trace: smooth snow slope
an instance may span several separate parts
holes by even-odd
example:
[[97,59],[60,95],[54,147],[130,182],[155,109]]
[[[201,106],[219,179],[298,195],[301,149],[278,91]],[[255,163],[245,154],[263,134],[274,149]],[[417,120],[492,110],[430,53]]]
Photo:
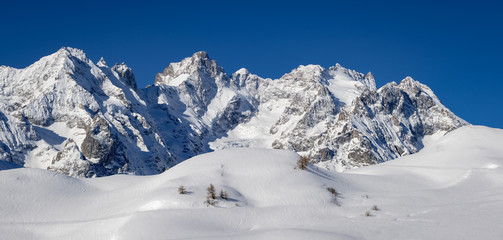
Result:
[[[387,239],[503,239],[503,230],[500,226],[503,209],[503,131],[484,127],[466,126],[435,139],[428,139],[428,144],[419,153],[381,164],[342,173],[332,173],[310,166],[307,171],[295,169],[298,154],[283,150],[237,149],[215,152],[194,157],[159,175],[151,176],[118,175],[93,179],[78,179],[43,170],[25,168],[0,171],[0,231],[4,239]],[[215,207],[204,204],[208,183],[214,183],[217,193],[223,188],[229,195],[229,200],[219,199]],[[336,202],[326,187],[333,187],[343,195]],[[185,186],[189,194],[181,195],[176,191],[179,185]],[[371,217],[364,216],[366,211],[370,211]],[[370,210],[376,204],[379,211]]]

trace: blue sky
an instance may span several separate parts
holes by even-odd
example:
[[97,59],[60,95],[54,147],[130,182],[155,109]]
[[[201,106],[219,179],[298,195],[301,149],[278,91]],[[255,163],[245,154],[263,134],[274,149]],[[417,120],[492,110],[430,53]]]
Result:
[[155,74],[162,71],[171,62],[178,61],[200,50],[206,51],[230,74],[243,66],[259,76],[277,78],[302,64],[318,64],[326,68],[337,64],[365,73],[371,71],[376,78],[378,86],[410,76],[431,87],[445,105],[456,114],[473,124],[503,128],[503,78],[501,72],[503,64],[503,4],[496,1],[458,1],[454,4],[435,1],[268,1],[241,2],[237,1],[123,1],[115,3],[104,1],[77,1],[49,1],[3,2],[0,11],[0,20],[3,24],[0,33],[0,65],[24,68],[43,56],[51,54],[64,45],[83,49],[95,63],[102,55],[110,65],[116,62],[125,62],[134,70],[139,86],[145,86],[154,82]]

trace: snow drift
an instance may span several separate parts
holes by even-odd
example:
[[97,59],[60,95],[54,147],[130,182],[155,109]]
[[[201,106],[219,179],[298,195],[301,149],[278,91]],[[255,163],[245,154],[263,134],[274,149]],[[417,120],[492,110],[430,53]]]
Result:
[[[74,178],[45,170],[22,168],[0,171],[0,214],[0,230],[3,238],[12,239],[308,239],[500,239],[503,233],[500,227],[500,214],[503,209],[503,130],[474,126],[466,126],[445,134],[438,134],[423,140],[426,146],[418,153],[380,164],[340,173],[329,172],[311,165],[305,170],[296,169],[297,154],[284,150],[244,149],[223,150],[194,157],[159,175],[146,176],[120,175],[89,179]],[[214,207],[205,203],[206,189],[212,183],[217,191],[224,190],[230,195],[227,200],[218,198]],[[327,187],[334,187],[340,194],[336,202]],[[177,190],[180,185],[186,186],[187,194],[178,194]]]

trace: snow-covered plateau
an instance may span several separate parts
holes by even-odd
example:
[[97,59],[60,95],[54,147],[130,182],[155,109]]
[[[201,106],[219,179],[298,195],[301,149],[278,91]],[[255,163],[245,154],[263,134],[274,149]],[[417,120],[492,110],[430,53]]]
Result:
[[[501,216],[503,209],[503,130],[477,126],[465,126],[444,134],[437,134],[424,139],[425,147],[417,153],[379,164],[341,172],[328,171],[311,163],[304,171],[297,167],[298,154],[288,150],[242,148],[230,149],[199,155],[183,162],[158,175],[140,176],[122,174],[98,178],[77,178],[46,170],[31,168],[12,169],[12,165],[1,163],[0,167],[8,170],[0,171],[0,230],[2,239],[286,239],[492,239],[502,239]],[[217,198],[206,203],[207,189],[211,183],[215,188]],[[179,186],[184,186],[186,194],[178,194]],[[218,196],[221,190],[226,193],[225,199]]]

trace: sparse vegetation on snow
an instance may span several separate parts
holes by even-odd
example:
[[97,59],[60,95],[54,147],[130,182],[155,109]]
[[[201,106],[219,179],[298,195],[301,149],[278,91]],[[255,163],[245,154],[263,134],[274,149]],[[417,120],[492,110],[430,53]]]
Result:
[[219,195],[221,199],[228,200],[229,198],[228,193],[224,190],[223,189],[221,190]]
[[[126,175],[89,179],[74,178],[39,169],[22,168],[0,171],[0,193],[0,206],[2,239],[204,239],[347,239],[444,239],[448,240],[467,239],[500,239],[503,233],[499,225],[501,216],[493,213],[503,209],[503,167],[502,130],[471,126],[455,130],[440,138],[431,140],[421,152],[386,163],[335,174],[315,167],[303,172],[295,170],[299,156],[291,151],[255,149],[233,149],[201,155],[179,164],[162,174],[142,177]],[[334,207],[333,200],[337,196],[345,202],[339,207]],[[179,195],[177,190],[181,185],[191,194]],[[218,201],[214,208],[203,200],[209,196],[212,201]],[[227,193],[230,197],[225,202],[220,193]]]
[[303,170],[305,170],[307,167],[309,163],[309,158],[306,156],[301,156],[297,162],[297,168]]
[[337,198],[338,198],[340,194],[335,190],[336,189],[332,187],[328,187],[326,188],[328,192],[330,192],[333,196],[333,202],[337,204],[338,205],[340,205],[340,203],[339,203]]
[[180,194],[186,194],[187,193],[185,188],[182,184],[180,187],[179,185],[178,192]]
[[216,192],[215,188],[213,184],[210,184],[208,188],[207,189],[206,203],[210,205],[215,205],[216,203]]

